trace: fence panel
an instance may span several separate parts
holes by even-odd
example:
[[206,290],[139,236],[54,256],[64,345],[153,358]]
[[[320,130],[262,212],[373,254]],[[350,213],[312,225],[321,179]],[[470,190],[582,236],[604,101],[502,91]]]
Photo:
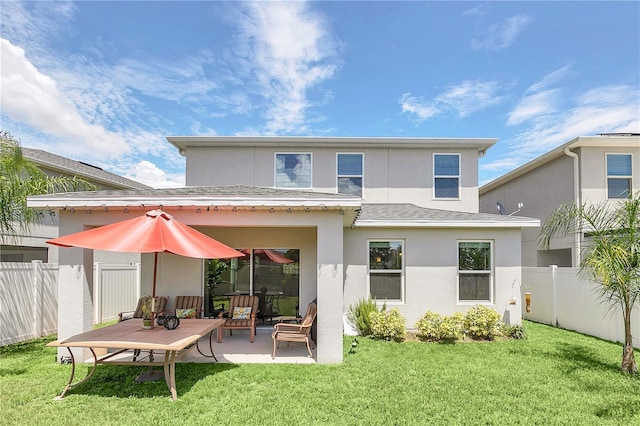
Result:
[[[533,268],[522,267],[522,275],[523,281],[522,292],[523,301],[525,292],[530,292],[532,299],[532,313],[526,313],[523,309],[523,318],[576,331],[616,342],[624,342],[624,326],[621,311],[617,307],[612,309],[599,298],[599,285],[589,281],[581,279],[576,268],[561,268],[553,266]],[[640,333],[640,307],[636,306],[632,312],[632,333]],[[640,339],[636,338],[633,346],[640,349]]]
[[118,313],[125,311],[131,311],[135,309],[140,293],[140,273],[139,264],[101,264],[97,261],[94,266],[94,274],[95,278],[94,283],[94,306],[96,306],[94,321],[99,323],[117,318]]
[[[0,262],[0,346],[6,345],[57,333],[58,303],[58,264],[43,264],[39,260],[31,263],[17,262]],[[99,270],[98,279],[94,279],[94,306],[97,306],[96,312],[101,314],[94,317],[96,323],[116,318],[119,312],[135,309],[140,290],[140,264],[114,265],[101,265],[97,262],[94,266],[94,270]]]
[[57,332],[57,265],[51,264],[42,264],[39,260],[31,263],[15,262],[6,262],[0,263],[0,346],[28,340]]

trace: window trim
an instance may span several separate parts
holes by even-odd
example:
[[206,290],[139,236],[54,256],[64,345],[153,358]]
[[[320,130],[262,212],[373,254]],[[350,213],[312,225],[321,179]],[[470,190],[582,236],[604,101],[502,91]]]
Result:
[[[627,198],[632,196],[634,194],[633,183],[633,167],[634,159],[632,153],[622,152],[605,152],[604,160],[605,176],[605,182],[606,200],[620,200],[625,199],[620,197],[611,197],[609,193],[609,180],[624,180],[622,179],[628,180],[630,184],[629,187],[630,192]],[[609,175],[608,164],[608,155],[630,156],[631,173],[630,175],[620,176]]]
[[[361,178],[362,182],[361,190],[362,194],[360,196],[363,200],[364,198],[365,187],[364,184],[365,164],[364,160],[365,156],[364,152],[344,152],[338,151],[340,152],[336,152],[336,188],[336,193],[340,194],[339,189],[339,182],[338,184],[340,178],[350,178],[357,177]],[[344,175],[339,174],[339,165],[338,160],[339,156],[344,154],[351,155],[361,155],[361,163],[362,173],[359,175]]]
[[[273,161],[274,169],[274,175],[273,173],[274,181],[274,188],[280,189],[301,190],[306,190],[313,189],[313,152],[295,151],[291,152],[285,151],[279,151],[274,153],[274,163]],[[310,155],[310,161],[311,173],[309,183],[310,187],[285,187],[277,186],[277,178],[278,174],[277,165],[277,159],[278,155]]]
[[[494,241],[487,239],[480,239],[476,240],[472,239],[462,239],[456,241],[456,295],[457,305],[493,305],[495,298],[495,262]],[[489,248],[491,259],[491,270],[470,270],[460,271],[460,260],[459,255],[460,243],[469,243],[467,242],[478,243],[489,243]],[[460,275],[475,273],[479,273],[480,272],[488,272],[489,276],[489,300],[460,300]]]
[[405,304],[406,292],[405,266],[406,248],[406,241],[402,238],[371,238],[366,240],[366,266],[367,270],[366,289],[366,293],[372,297],[371,293],[370,278],[372,269],[370,267],[369,257],[370,255],[370,243],[375,242],[398,242],[402,244],[402,255],[401,270],[394,269],[392,270],[389,269],[385,270],[373,270],[375,275],[376,274],[400,273],[400,299],[386,299],[384,300],[376,299],[376,303],[379,307],[384,304],[389,305],[401,305]]
[[[432,167],[433,177],[432,182],[433,186],[432,197],[433,200],[461,200],[461,185],[462,175],[461,154],[452,152],[437,152],[432,154]],[[458,156],[458,173],[456,176],[452,175],[436,175],[436,160],[435,162],[437,156],[444,156],[447,155]],[[436,180],[439,178],[458,178],[458,197],[436,197]]]

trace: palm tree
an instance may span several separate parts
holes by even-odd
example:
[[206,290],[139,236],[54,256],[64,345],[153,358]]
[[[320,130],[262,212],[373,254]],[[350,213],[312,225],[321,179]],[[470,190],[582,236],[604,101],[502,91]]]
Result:
[[23,157],[19,142],[8,132],[0,130],[0,241],[4,243],[8,238],[15,238],[28,231],[33,224],[39,223],[43,216],[42,212],[27,207],[27,196],[45,194],[57,192],[66,192],[98,189],[97,187],[84,179],[77,177],[49,176],[40,170],[36,164]]
[[582,276],[598,284],[601,298],[612,310],[620,309],[624,320],[625,339],[622,357],[621,370],[629,373],[637,371],[632,340],[631,313],[640,293],[640,191],[632,197],[613,205],[604,202],[596,205],[563,205],[552,212],[543,225],[538,238],[543,248],[548,249],[552,237],[573,234],[584,234],[588,238],[582,249],[579,270]]

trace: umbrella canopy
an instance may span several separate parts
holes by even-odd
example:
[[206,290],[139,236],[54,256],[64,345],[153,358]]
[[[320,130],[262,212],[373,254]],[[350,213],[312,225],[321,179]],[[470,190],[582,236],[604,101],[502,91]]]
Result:
[[242,257],[244,254],[176,220],[172,216],[161,210],[152,210],[142,216],[53,239],[46,243],[63,247],[77,247],[98,250],[122,252],[155,253],[153,288],[152,296],[155,298],[157,263],[158,253],[164,252],[188,257],[209,259],[222,258]]

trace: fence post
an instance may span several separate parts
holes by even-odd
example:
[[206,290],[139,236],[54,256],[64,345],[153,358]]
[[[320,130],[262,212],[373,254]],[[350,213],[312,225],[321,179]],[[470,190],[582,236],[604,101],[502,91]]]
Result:
[[141,295],[141,285],[142,287],[141,280],[141,263],[137,262],[139,263],[135,263],[136,269],[136,301],[140,299]]
[[94,266],[93,271],[94,275],[93,279],[94,287],[93,295],[94,303],[94,324],[98,324],[102,323],[102,273],[101,262],[94,262]]
[[32,263],[33,303],[33,332],[36,338],[42,337],[43,305],[43,283],[42,260],[32,260],[31,265]]
[[553,313],[552,324],[554,327],[558,327],[557,304],[557,279],[558,265],[550,265],[551,278],[552,282],[552,303]]

